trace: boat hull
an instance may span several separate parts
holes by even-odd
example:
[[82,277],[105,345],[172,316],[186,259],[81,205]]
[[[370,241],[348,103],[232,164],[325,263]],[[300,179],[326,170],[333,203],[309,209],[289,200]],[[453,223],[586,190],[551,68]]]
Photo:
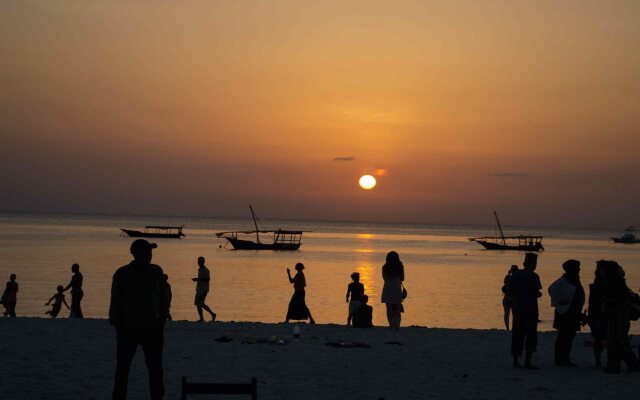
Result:
[[232,245],[235,250],[278,250],[291,251],[298,250],[300,246],[300,243],[256,243],[252,241],[226,237],[227,241]]
[[488,250],[506,250],[527,251],[531,251],[536,252],[545,250],[541,243],[530,245],[506,245],[487,241],[479,240],[474,240]]
[[640,240],[636,239],[628,239],[614,238],[610,238],[616,243],[631,244],[640,243]]
[[178,239],[185,235],[181,233],[170,233],[165,234],[159,233],[148,233],[139,231],[124,229],[120,229],[130,237],[143,238],[173,238]]

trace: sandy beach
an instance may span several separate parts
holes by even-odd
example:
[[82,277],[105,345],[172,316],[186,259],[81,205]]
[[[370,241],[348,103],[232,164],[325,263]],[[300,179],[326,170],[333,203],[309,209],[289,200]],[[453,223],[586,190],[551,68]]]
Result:
[[[395,332],[380,327],[367,330],[359,330],[337,325],[301,325],[301,339],[293,341],[293,325],[232,322],[200,323],[174,320],[168,323],[165,332],[164,368],[167,399],[179,398],[180,379],[183,375],[194,381],[215,382],[248,382],[252,376],[258,377],[258,394],[260,399],[494,399],[526,398],[531,399],[595,399],[613,393],[619,398],[637,398],[638,374],[609,375],[593,367],[591,348],[583,344],[591,338],[588,334],[579,334],[575,342],[572,358],[580,368],[561,368],[553,366],[553,343],[556,335],[551,332],[539,334],[539,350],[533,361],[543,369],[534,371],[511,368],[509,353],[510,333],[497,330],[463,330],[408,327]],[[0,399],[110,399],[115,361],[115,332],[104,319],[79,320],[32,318],[4,319],[0,320],[0,356]],[[129,399],[148,399],[146,369],[140,348],[131,366]],[[328,346],[328,342],[363,343],[371,347],[340,348]],[[224,336],[231,338],[228,342],[215,341]]]

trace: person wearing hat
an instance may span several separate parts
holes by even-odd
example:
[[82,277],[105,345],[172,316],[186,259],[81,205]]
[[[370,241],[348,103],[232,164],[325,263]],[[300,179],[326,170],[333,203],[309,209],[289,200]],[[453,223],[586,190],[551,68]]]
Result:
[[514,298],[513,307],[513,319],[511,352],[514,367],[520,367],[519,358],[522,354],[523,350],[526,350],[524,367],[528,369],[539,369],[531,364],[532,353],[536,351],[537,343],[537,325],[539,317],[537,299],[542,296],[541,291],[542,287],[539,276],[534,272],[537,265],[537,254],[533,253],[526,253],[524,262],[523,263],[524,269],[514,273],[508,285],[507,292]]
[[551,284],[547,290],[551,298],[551,305],[555,307],[553,327],[557,329],[558,333],[555,344],[554,361],[557,366],[576,366],[570,360],[570,354],[573,341],[580,326],[583,319],[582,308],[585,302],[585,292],[580,280],[580,262],[572,259],[564,262],[562,267],[565,272],[562,276]]
[[305,292],[306,282],[304,274],[302,271],[305,267],[302,263],[297,263],[295,266],[297,273],[292,279],[289,267],[287,271],[289,282],[293,284],[294,288],[294,294],[293,294],[289,304],[285,323],[289,323],[290,320],[304,320],[309,319],[311,324],[315,324],[315,322],[311,315],[310,311],[307,306],[305,300]]
[[142,347],[149,375],[149,385],[152,400],[162,399],[164,394],[162,358],[163,348],[163,330],[168,314],[168,305],[167,292],[161,267],[152,263],[152,250],[158,246],[143,239],[138,239],[131,244],[130,251],[134,259],[128,264],[118,269],[113,276],[109,314],[110,323],[117,329],[117,363],[114,383],[113,400],[126,399],[129,369],[138,344]]
[[361,304],[361,299],[364,294],[365,290],[364,285],[359,282],[360,276],[359,272],[355,272],[351,274],[352,282],[348,285],[348,289],[346,295],[346,302],[349,304],[348,309],[348,313],[347,326],[351,325],[351,321],[354,313],[357,311]]

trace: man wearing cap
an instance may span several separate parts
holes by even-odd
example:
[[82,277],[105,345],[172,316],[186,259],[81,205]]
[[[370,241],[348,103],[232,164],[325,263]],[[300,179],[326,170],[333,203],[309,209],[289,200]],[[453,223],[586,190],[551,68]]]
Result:
[[150,394],[152,400],[162,399],[164,394],[162,359],[163,345],[163,330],[168,314],[168,300],[162,268],[152,263],[152,250],[158,246],[143,239],[137,239],[131,245],[130,250],[134,260],[116,271],[113,277],[109,315],[110,322],[117,330],[117,363],[113,394],[113,400],[126,399],[129,368],[138,345],[142,346],[149,375]]
[[508,285],[507,292],[514,298],[513,307],[513,321],[511,351],[514,367],[521,367],[518,359],[522,354],[523,349],[527,350],[524,367],[528,369],[539,369],[531,364],[532,353],[536,351],[537,343],[538,306],[537,299],[542,295],[541,291],[542,287],[539,276],[534,272],[537,265],[537,254],[533,253],[526,253],[523,265],[524,269],[514,273]]
[[570,360],[570,354],[573,340],[580,329],[580,325],[583,318],[582,309],[585,302],[585,292],[580,280],[580,262],[572,259],[564,262],[562,267],[565,272],[562,276],[549,286],[548,291],[551,298],[551,304],[555,309],[553,326],[559,331],[555,343],[555,354],[554,361],[557,366],[576,366]]

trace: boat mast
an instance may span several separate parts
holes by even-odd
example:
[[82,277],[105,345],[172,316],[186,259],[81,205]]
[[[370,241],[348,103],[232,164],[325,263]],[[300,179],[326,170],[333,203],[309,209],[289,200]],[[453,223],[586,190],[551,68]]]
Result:
[[493,212],[497,222],[498,228],[499,228],[503,243],[503,245],[506,245],[506,241],[504,235],[498,216],[495,210]]
[[256,230],[256,235],[257,243],[260,243],[259,236],[259,230],[258,228],[256,219],[255,214],[253,210],[251,205],[249,204],[250,209],[252,214],[253,219]]

